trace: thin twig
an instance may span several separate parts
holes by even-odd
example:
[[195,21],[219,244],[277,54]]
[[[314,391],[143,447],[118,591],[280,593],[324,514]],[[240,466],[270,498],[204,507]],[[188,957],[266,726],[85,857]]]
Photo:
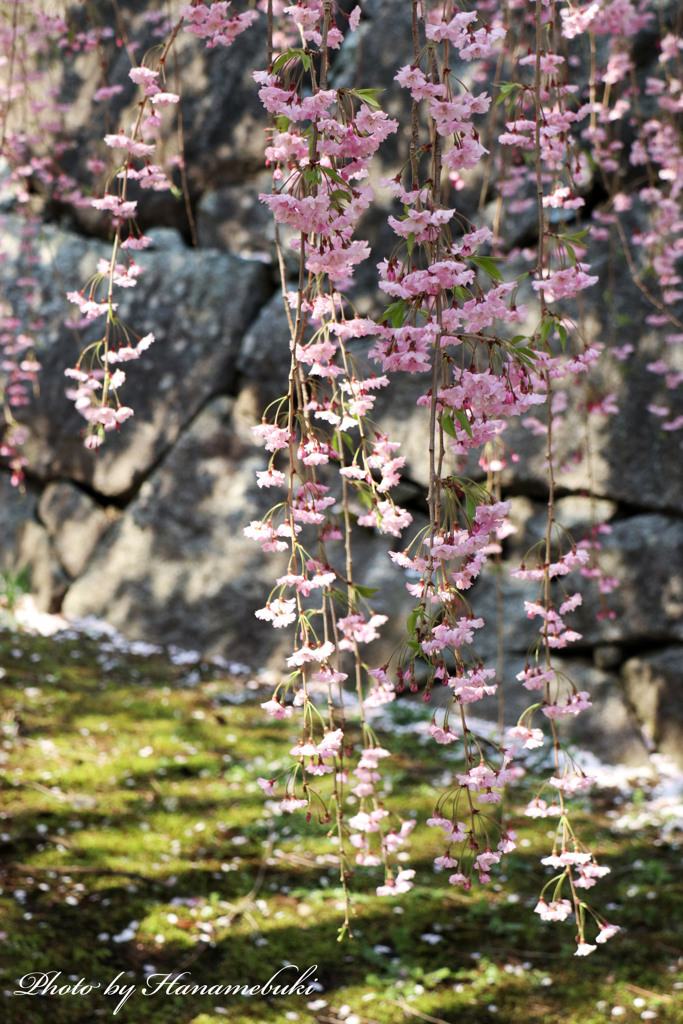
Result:
[[653,998],[663,1001],[670,1002],[672,999],[671,995],[658,993],[651,990],[645,989],[629,983],[628,982],[625,986],[627,990],[637,995]]
[[[186,169],[184,136],[182,112],[182,104],[180,100],[176,106],[177,114],[177,128],[180,163],[181,180],[186,212],[189,224],[193,246],[198,252],[200,265],[202,260],[191,203]],[[177,51],[174,51],[174,66],[176,85],[176,92],[180,95],[180,73],[178,55]]]
[[402,1008],[407,1015],[419,1017],[419,1018],[433,1023],[434,1024],[448,1024],[448,1022],[441,1018],[437,1018],[424,1013],[412,1007],[403,999],[397,1000],[389,1000],[389,1002]]

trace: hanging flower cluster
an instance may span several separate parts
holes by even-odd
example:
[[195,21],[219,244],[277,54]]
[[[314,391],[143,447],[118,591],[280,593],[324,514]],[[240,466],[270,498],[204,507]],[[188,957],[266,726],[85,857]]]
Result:
[[[355,267],[369,256],[368,243],[354,237],[355,223],[374,199],[367,178],[372,157],[398,124],[382,111],[372,90],[327,89],[328,49],[341,41],[330,3],[314,2],[284,9],[271,37],[271,68],[254,75],[273,126],[265,157],[273,170],[273,193],[260,196],[289,234],[299,262],[298,289],[283,292],[289,320],[292,359],[288,393],[253,430],[272,454],[268,470],[258,473],[259,486],[286,488],[287,496],[260,522],[254,522],[244,531],[267,551],[290,552],[286,573],[277,579],[277,589],[257,616],[278,627],[296,623],[297,645],[287,662],[291,672],[263,708],[271,715],[290,718],[301,707],[301,738],[291,752],[296,761],[285,771],[282,811],[303,807],[331,825],[339,847],[341,881],[345,892],[354,848],[357,865],[386,865],[385,883],[376,890],[381,896],[409,889],[414,870],[393,871],[389,863],[414,826],[414,821],[392,821],[380,798],[380,762],[387,756],[366,720],[365,710],[395,699],[395,688],[383,670],[370,670],[371,689],[366,693],[362,646],[377,638],[387,616],[374,614],[367,601],[372,592],[354,582],[351,519],[397,538],[413,517],[391,499],[391,489],[398,483],[404,460],[397,452],[399,447],[372,423],[377,391],[390,383],[386,375],[375,376],[359,357],[357,340],[374,334],[378,328],[371,319],[355,316],[343,293],[352,283]],[[348,677],[340,662],[345,651],[352,661],[360,709],[360,756],[354,755],[356,727],[345,722],[342,684]],[[303,41],[318,48],[287,48],[276,58],[273,41],[292,38],[289,18],[299,28]],[[343,808],[347,790],[359,804],[358,813],[345,820]],[[327,715],[323,718],[312,696],[321,689],[328,692]],[[344,557],[335,557],[331,542],[344,540]],[[355,31],[360,13],[358,8],[349,17],[350,31]],[[288,455],[286,472],[278,468],[279,451]],[[342,934],[350,927],[348,897]],[[325,774],[330,776],[331,791],[320,788]],[[260,780],[271,792],[274,780]],[[277,233],[282,268],[285,259]]]
[[[129,78],[140,88],[140,97],[131,114],[131,128],[103,136],[106,146],[113,150],[120,161],[119,167],[109,179],[105,195],[89,200],[92,206],[107,216],[114,239],[110,259],[100,260],[95,274],[80,292],[68,292],[67,299],[79,308],[81,326],[87,326],[90,321],[103,318],[105,324],[102,336],[83,350],[75,366],[64,372],[78,384],[66,392],[88,424],[84,446],[97,451],[109,431],[116,430],[135,413],[132,408],[121,403],[119,392],[126,380],[126,372],[120,365],[139,359],[155,340],[152,332],[141,338],[115,315],[119,304],[115,299],[118,289],[134,287],[143,269],[130,254],[150,246],[151,239],[140,232],[135,221],[138,200],[128,197],[134,182],[143,190],[164,191],[171,190],[172,184],[163,167],[153,162],[163,111],[178,104],[181,97],[165,87],[166,62],[174,42],[181,29],[206,41],[207,48],[230,45],[259,16],[253,11],[237,15],[228,10],[229,3],[215,3],[209,7],[200,2],[179,7],[180,18],[169,30],[154,67],[144,64],[130,69]],[[102,86],[95,96],[103,101],[122,90],[120,86]]]
[[12,204],[14,212],[23,222],[18,231],[18,255],[12,252],[15,232],[8,233],[0,246],[0,259],[4,263],[13,256],[19,297],[12,302],[4,294],[0,316],[0,390],[6,427],[0,448],[0,455],[8,460],[13,486],[22,486],[26,461],[20,450],[29,432],[14,419],[15,410],[28,405],[37,385],[37,375],[41,367],[35,353],[36,339],[43,327],[35,266],[40,263],[40,222],[32,203],[32,194],[40,190],[48,191],[58,200],[77,201],[80,195],[75,182],[60,166],[61,158],[76,145],[63,130],[63,116],[68,107],[60,103],[55,90],[49,87],[49,73],[54,51],[67,26],[62,17],[44,12],[42,4],[27,2],[20,5],[15,3],[0,24],[0,125],[3,166],[1,191],[4,206]]
[[[406,586],[418,601],[392,677],[389,665],[367,671],[371,691],[364,697],[357,645],[375,637],[380,616],[365,617],[349,599],[350,613],[329,630],[323,592],[322,607],[311,614],[299,596],[318,587],[330,563],[298,555],[274,600],[257,615],[281,626],[296,621],[302,646],[288,661],[296,670],[283,689],[302,679],[293,704],[304,707],[304,738],[294,750],[305,756],[289,775],[287,805],[295,800],[296,773],[334,774],[338,786],[346,780],[342,764],[327,766],[308,726],[305,665],[314,662],[316,682],[339,683],[345,674],[326,662],[337,649],[354,652],[361,707],[377,707],[422,678],[427,702],[437,681],[448,688],[428,731],[442,745],[463,738],[466,770],[438,803],[429,825],[442,828],[447,846],[436,866],[454,869],[449,881],[470,888],[474,874],[486,884],[490,867],[515,847],[514,837],[485,806],[500,802],[515,750],[542,746],[545,733],[531,721],[539,709],[552,732],[556,771],[547,784],[558,790],[562,859],[550,912],[562,904],[562,884],[570,886],[578,928],[578,954],[591,951],[584,934],[587,905],[576,893],[605,872],[579,845],[565,799],[590,783],[560,747],[555,721],[590,707],[590,699],[552,666],[551,652],[581,638],[564,619],[582,602],[580,594],[566,594],[556,610],[553,583],[577,568],[600,580],[601,593],[608,593],[616,581],[604,580],[595,562],[596,537],[579,546],[567,542],[554,521],[553,416],[563,409],[552,382],[587,371],[600,355],[601,346],[583,344],[581,331],[557,306],[598,282],[577,254],[584,235],[551,230],[547,210],[577,210],[573,127],[590,111],[569,108],[570,92],[559,70],[565,59],[545,46],[541,5],[531,21],[537,37],[520,64],[533,66],[533,83],[511,83],[504,94],[511,102],[500,146],[532,152],[540,229],[533,288],[540,300],[541,317],[531,334],[513,335],[514,325],[527,322],[528,310],[517,298],[517,281],[505,282],[486,246],[497,243],[491,228],[470,225],[442,200],[443,177],[459,188],[462,170],[471,170],[487,155],[476,119],[490,110],[490,95],[466,89],[450,68],[456,49],[461,62],[492,57],[507,30],[451,8],[421,12],[426,43],[420,49],[418,5],[414,6],[415,60],[395,76],[414,101],[409,183],[401,172],[392,181],[381,181],[403,205],[404,215],[388,220],[399,239],[391,257],[379,265],[381,289],[394,300],[378,323],[353,319],[351,337],[375,336],[369,354],[381,367],[383,378],[376,384],[350,377],[342,291],[367,247],[353,239],[334,186],[364,175],[363,129],[369,120],[363,107],[352,132],[349,117],[324,117],[333,103],[341,107],[342,93],[326,89],[327,52],[323,49],[319,83],[307,51],[286,51],[259,80],[263,102],[277,121],[267,156],[281,185],[267,201],[279,222],[300,233],[300,289],[292,297],[292,367],[288,400],[276,408],[276,419],[255,428],[270,450],[289,449],[289,479],[272,465],[259,481],[289,485],[289,500],[246,531],[268,550],[283,550],[289,533],[295,559],[303,522],[319,526],[319,544],[340,534],[326,509],[337,504],[311,470],[307,481],[295,488],[304,469],[343,459],[344,444],[311,437],[310,410],[343,432],[350,428],[349,406],[335,403],[335,392],[353,397],[359,424],[373,406],[372,387],[386,384],[392,372],[428,373],[429,386],[418,403],[429,408],[430,523],[394,561],[420,578]],[[465,706],[495,692],[494,673],[476,655],[474,634],[484,626],[464,596],[507,531],[508,505],[461,474],[470,451],[484,449],[479,462],[490,472],[490,456],[511,417],[545,404],[547,424],[532,418],[547,442],[550,501],[547,536],[512,575],[539,583],[539,601],[527,604],[527,615],[541,618],[540,635],[520,680],[529,689],[543,689],[545,698],[525,711],[495,760],[468,727]],[[388,459],[394,447],[382,436],[382,459],[351,443],[352,465],[342,465],[347,575],[351,593],[348,494],[354,488],[371,508],[358,522],[398,536],[411,519],[382,495],[397,481],[402,460]],[[386,812],[376,797],[378,758],[369,758],[364,750],[358,795],[368,804],[346,824],[362,833],[380,831]],[[331,25],[329,5],[315,3],[295,9],[322,48]],[[387,862],[384,895],[410,887],[410,878],[396,876]],[[294,714],[280,690],[263,708],[281,718]],[[301,77],[281,75],[290,66],[312,70],[312,95],[301,93]],[[329,395],[307,382],[300,363],[331,383]],[[351,842],[363,850],[360,863],[380,863],[367,841],[351,834]],[[337,785],[334,794],[344,882],[343,825]],[[308,639],[314,614],[324,622],[324,638]],[[425,107],[429,141],[420,145],[420,107]],[[300,343],[309,322],[318,329],[308,346]],[[533,805],[534,815],[550,813],[539,795]],[[370,198],[350,193],[360,213]],[[302,798],[310,805],[311,787],[302,782]],[[329,733],[343,738],[330,713]],[[550,345],[550,331],[561,342],[561,353]],[[285,584],[297,588],[297,597],[285,597]],[[369,470],[382,472],[378,487]],[[611,411],[608,395],[599,411]],[[373,120],[387,126],[379,111]],[[581,866],[576,879],[569,865]]]
[[[618,930],[590,908],[577,890],[589,888],[610,869],[600,866],[574,830],[568,798],[592,785],[559,741],[556,720],[577,715],[591,705],[589,692],[580,692],[552,661],[552,652],[582,638],[566,623],[566,616],[582,603],[581,593],[567,594],[561,579],[577,567],[584,576],[597,579],[602,599],[618,582],[604,576],[597,562],[598,531],[610,528],[592,526],[590,537],[578,545],[571,543],[555,521],[555,489],[554,430],[567,401],[562,392],[552,391],[555,380],[587,372],[600,356],[602,345],[585,343],[581,322],[567,314],[566,300],[581,299],[581,293],[598,282],[587,264],[581,262],[582,242],[587,232],[570,232],[565,225],[585,203],[578,193],[585,165],[580,158],[576,128],[590,114],[593,119],[596,103],[579,105],[574,97],[576,89],[567,83],[566,60],[550,43],[558,37],[547,31],[542,4],[538,1],[533,22],[517,23],[516,45],[523,47],[526,29],[535,31],[528,41],[528,53],[518,63],[533,70],[533,83],[520,76],[500,89],[508,106],[506,130],[499,138],[520,166],[526,152],[532,154],[538,209],[539,239],[532,288],[540,295],[541,323],[528,343],[534,352],[534,365],[544,377],[547,397],[546,423],[528,423],[538,435],[545,435],[549,493],[549,508],[546,535],[511,575],[539,583],[538,599],[525,605],[528,618],[540,620],[539,639],[529,652],[526,668],[517,676],[525,688],[539,691],[540,702],[529,707],[509,735],[515,744],[531,749],[543,743],[543,731],[533,724],[539,711],[545,716],[551,731],[555,773],[542,786],[526,812],[530,817],[559,817],[552,854],[541,862],[558,869],[558,873],[544,888],[537,910],[545,920],[563,921],[573,911],[577,925],[577,955],[586,955],[594,949],[585,938],[586,914],[592,914],[601,929],[597,940],[603,942]],[[616,411],[612,396],[606,395],[599,402],[586,403],[585,411],[606,414]],[[594,119],[584,137],[604,147],[608,136],[595,129]],[[603,80],[612,83],[624,62],[615,55]],[[562,12],[564,34],[571,39],[576,29],[566,10]],[[561,343],[562,355],[552,351],[547,342],[551,330]],[[550,806],[540,795],[548,787],[556,793]],[[605,150],[593,154],[596,161],[605,160]],[[553,888],[549,906],[544,899],[548,888]],[[564,351],[570,343],[574,353],[568,358]],[[559,221],[549,215],[559,210]]]
[[[102,333],[67,371],[70,398],[87,422],[85,445],[95,450],[135,412],[119,398],[129,368],[155,342],[119,320],[119,289],[135,287],[142,270],[134,256],[150,244],[136,224],[139,190],[168,191],[172,181],[154,157],[165,110],[174,111],[181,97],[166,82],[166,61],[181,30],[212,48],[226,47],[258,20],[268,28],[268,67],[253,74],[270,125],[264,154],[274,187],[260,198],[273,214],[291,356],[287,390],[252,431],[271,457],[256,482],[275,497],[270,511],[243,531],[278,563],[274,588],[257,618],[294,635],[285,675],[263,712],[298,726],[290,764],[275,778],[258,781],[284,812],[315,813],[336,844],[346,909],[341,935],[350,930],[352,864],[385,867],[380,897],[409,891],[415,872],[394,862],[415,823],[396,817],[383,804],[382,765],[389,756],[370,725],[371,714],[408,688],[435,705],[427,734],[439,745],[462,744],[464,769],[438,801],[428,824],[444,842],[434,865],[464,889],[491,881],[491,871],[516,844],[498,805],[521,752],[549,747],[552,766],[526,810],[528,818],[554,819],[553,846],[541,863],[555,870],[535,909],[545,921],[575,918],[580,957],[595,949],[586,930],[588,915],[597,922],[599,944],[619,931],[588,905],[584,894],[608,871],[580,839],[570,801],[592,784],[559,740],[558,723],[591,708],[591,697],[561,672],[556,654],[581,639],[571,620],[583,597],[566,578],[574,572],[598,586],[601,618],[614,615],[606,600],[619,583],[600,566],[600,537],[610,529],[593,517],[586,537],[575,541],[556,521],[557,442],[573,385],[580,384],[584,431],[569,462],[585,459],[592,480],[591,424],[618,411],[615,395],[600,382],[599,369],[607,357],[625,364],[635,349],[614,334],[591,341],[586,307],[598,278],[588,260],[588,243],[611,243],[610,296],[619,244],[638,288],[652,306],[647,325],[663,339],[646,369],[661,381],[661,395],[648,408],[667,433],[683,427],[674,403],[683,374],[676,362],[683,325],[674,313],[683,296],[677,262],[683,252],[680,36],[664,32],[656,74],[641,82],[628,41],[652,20],[645,2],[598,0],[588,5],[490,1],[466,12],[450,1],[412,0],[413,60],[396,70],[395,82],[411,97],[409,157],[395,177],[378,179],[393,198],[394,251],[377,265],[379,288],[389,300],[381,316],[359,316],[349,296],[356,269],[371,253],[355,227],[374,202],[372,158],[400,125],[381,108],[377,90],[331,86],[331,55],[360,27],[361,7],[345,13],[330,0],[259,0],[258,11],[196,1],[179,7],[175,22],[157,11],[146,15],[160,43],[129,71],[139,97],[119,131],[108,131],[103,142],[118,164],[90,197],[58,165],[71,142],[66,135],[43,153],[39,138],[58,138],[60,107],[54,95],[38,110],[35,135],[11,118],[17,102],[30,98],[29,49],[43,55],[54,45],[68,55],[102,47],[109,30],[92,26],[81,31],[27,3],[14,5],[14,21],[0,30],[1,54],[10,56],[3,85],[3,149],[15,201],[28,207],[31,188],[43,187],[60,200],[98,210],[112,233],[112,251],[83,289],[69,293],[77,329],[101,322]],[[524,610],[539,631],[517,680],[534,701],[496,743],[472,731],[470,706],[496,693],[501,680],[477,653],[477,634],[493,625],[478,615],[476,581],[513,529],[500,482],[511,451],[504,440],[513,417],[544,443],[549,505],[545,535],[512,571],[512,578],[539,586]],[[374,419],[377,395],[405,372],[424,382],[417,402],[427,422],[429,524],[416,532],[410,512],[393,499],[406,459]],[[357,583],[355,525],[407,540],[390,553],[414,602],[406,633],[389,663],[373,667],[364,653],[388,620],[371,606],[374,591]],[[11,425],[11,408],[25,404],[39,368],[32,346],[40,326],[31,305],[34,224],[28,217],[24,234],[26,315],[3,306],[0,322],[4,402]],[[457,208],[457,196],[477,175],[483,181],[479,215],[473,223]],[[20,431],[12,426],[0,450],[21,482]],[[513,248],[517,218],[536,219],[537,246]],[[607,197],[582,224],[589,188],[597,182]],[[93,98],[104,105],[123,90],[102,77]],[[584,57],[591,71],[586,96],[570,78]],[[347,679],[355,686],[359,722],[348,715]],[[108,162],[92,158],[89,170],[103,176]],[[349,794],[358,811],[345,816]]]

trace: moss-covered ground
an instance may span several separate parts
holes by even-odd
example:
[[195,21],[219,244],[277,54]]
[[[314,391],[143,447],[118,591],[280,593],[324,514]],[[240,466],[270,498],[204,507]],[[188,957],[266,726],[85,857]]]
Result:
[[[274,775],[292,743],[289,724],[265,719],[257,703],[267,696],[247,687],[248,676],[217,675],[209,666],[171,666],[160,656],[141,658],[104,653],[96,640],[47,639],[0,632],[0,663],[5,667],[0,700],[0,1021],[4,1024],[77,1024],[109,1018],[129,1024],[207,1024],[286,1021],[396,1024],[428,1020],[462,1024],[600,1024],[605,1020],[683,1022],[683,868],[680,850],[647,830],[625,836],[613,831],[612,794],[602,791],[581,815],[583,829],[612,873],[591,893],[623,931],[589,958],[576,959],[572,924],[544,924],[532,911],[545,876],[538,859],[548,852],[545,823],[531,822],[520,814],[530,792],[524,782],[511,792],[508,812],[522,842],[490,886],[466,893],[448,886],[447,873],[435,874],[432,863],[439,851],[433,831],[420,824],[409,841],[410,865],[417,869],[415,889],[395,901],[375,897],[379,869],[358,868],[352,883],[355,893],[354,941],[337,942],[341,890],[325,828],[299,814],[278,816],[255,784],[257,775]],[[393,752],[387,806],[416,806],[423,824],[445,775],[457,768],[454,752],[391,733],[382,740]],[[262,984],[285,964],[313,967],[320,990],[305,997],[143,996],[145,974],[186,972],[195,984]],[[57,985],[98,982],[103,986],[86,995],[13,996],[19,977],[61,971]],[[115,978],[136,990],[114,1017],[117,999],[101,992]]]

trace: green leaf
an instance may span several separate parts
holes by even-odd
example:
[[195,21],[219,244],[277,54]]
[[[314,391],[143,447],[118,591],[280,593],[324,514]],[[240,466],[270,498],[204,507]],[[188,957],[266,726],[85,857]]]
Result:
[[533,360],[529,358],[525,355],[520,354],[517,357],[522,363],[532,369],[534,368],[534,364]]
[[560,338],[562,350],[564,351],[566,346],[567,338],[567,332],[565,327],[562,324],[558,325],[558,330]]
[[325,167],[322,169],[326,176],[330,178],[334,181],[341,185],[346,189],[349,189],[349,185],[333,168]]
[[471,293],[463,286],[456,286],[455,291],[456,297],[462,301],[469,301],[472,297]]
[[283,68],[286,63],[291,59],[292,59],[293,55],[291,51],[285,51],[285,53],[281,54],[275,61],[273,65],[273,73],[276,73]]
[[590,231],[590,227],[580,232],[571,234],[563,235],[556,236],[560,238],[564,241],[569,241],[575,243],[575,244],[581,241]]
[[275,119],[276,126],[281,133],[287,130],[291,122],[285,115],[280,115]]
[[418,618],[420,613],[420,609],[418,608],[412,611],[408,617],[406,624],[407,631],[409,636],[412,636],[415,630]]
[[553,323],[553,319],[544,321],[541,328],[540,335],[543,342],[545,342],[547,338]]
[[476,511],[476,506],[473,498],[468,494],[466,497],[466,502],[467,514],[470,520],[473,521],[475,517]]
[[526,346],[517,346],[514,351],[516,355],[520,355],[525,356],[527,360],[533,360],[537,359],[538,355],[535,351]]
[[496,101],[496,106],[505,101],[505,99],[522,86],[518,83],[514,83],[508,82],[502,84],[500,87],[499,95]]
[[450,413],[444,411],[441,418],[441,424],[443,431],[451,437],[456,438],[457,436],[454,424]]
[[494,280],[503,281],[503,278],[497,266],[496,265],[495,258],[477,256],[479,257],[469,257],[470,262],[474,263],[478,267]]
[[335,432],[332,439],[332,446],[339,456],[341,454],[339,444],[339,435]]
[[564,243],[567,254],[568,255],[573,266],[576,266],[577,261],[575,252],[571,245],[568,244],[565,239]]
[[402,300],[398,305],[392,315],[392,327],[395,329],[402,327],[405,313],[405,304]]
[[417,652],[421,651],[421,646],[419,642],[410,640],[407,642],[407,646]]
[[379,89],[371,89],[370,88],[353,90],[353,94],[359,98],[363,102],[372,109],[381,109],[380,105],[376,98],[377,95],[385,90]]
[[415,242],[415,236],[413,232],[408,235],[407,242],[407,247],[409,255],[411,255]]
[[453,408],[452,412],[458,420],[460,424],[466,431],[471,438],[473,436],[471,427],[466,413],[462,410]]
[[369,598],[373,596],[378,592],[380,588],[375,588],[354,584],[353,587],[354,591],[362,597]]
[[393,316],[397,309],[403,310],[404,306],[403,299],[389,304],[377,323],[381,323],[393,317]]
[[347,433],[343,432],[341,436],[343,440],[349,451],[353,454],[355,449],[353,439]]
[[369,88],[364,88],[362,89],[354,89],[352,93],[364,99],[368,96],[373,97],[382,93],[385,89]]
[[298,57],[303,63],[306,70],[310,69],[310,57],[304,53],[303,49],[299,48],[291,48],[286,51],[277,58],[273,65],[273,72],[277,72],[282,68],[290,61]]

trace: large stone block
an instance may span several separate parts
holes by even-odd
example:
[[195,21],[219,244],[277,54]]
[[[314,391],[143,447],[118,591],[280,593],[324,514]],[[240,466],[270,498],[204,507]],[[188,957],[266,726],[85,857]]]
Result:
[[567,742],[587,750],[608,763],[620,763],[630,765],[647,764],[649,757],[649,747],[643,727],[643,721],[635,713],[618,673],[603,671],[584,659],[570,658],[557,663],[556,667],[561,670],[580,692],[588,691],[593,706],[577,716],[559,720],[558,732],[562,742]]
[[[251,72],[267,66],[265,13],[232,47],[207,50],[203,41],[183,31],[177,37],[166,67],[166,89],[181,94],[180,106],[164,112],[154,161],[164,165],[172,156],[183,154],[190,194],[193,201],[212,188],[239,182],[263,168],[264,131],[268,122]],[[78,54],[54,68],[55,83],[60,90],[60,101],[70,105],[65,117],[67,129],[79,144],[63,156],[63,167],[86,188],[99,184],[85,164],[90,156],[111,157],[101,138],[114,127],[124,123],[139,98],[139,90],[129,78],[131,64],[127,48],[116,44],[121,27],[113,7],[98,10],[98,22],[115,30],[115,35],[93,50]],[[144,229],[157,224],[175,225],[189,238],[189,223],[184,203],[170,192],[136,189],[133,198],[139,198],[139,222]],[[120,6],[121,17],[139,48],[138,61],[161,41],[155,26],[144,19],[149,10],[157,11],[156,5],[145,0],[123,1]],[[92,101],[103,63],[107,70],[107,82],[123,90],[106,103]],[[102,231],[103,219],[88,209],[70,208],[73,219],[90,230]],[[172,174],[177,188],[184,184],[178,169]],[[80,13],[74,6],[69,14],[77,26]],[[179,136],[178,111],[182,116],[182,145]],[[87,27],[84,11],[82,27]]]
[[7,572],[16,568],[17,553],[21,545],[21,538],[27,523],[37,522],[37,505],[38,497],[32,488],[23,492],[11,485],[9,473],[0,472],[0,507],[2,511],[2,528],[0,532],[0,571]]
[[629,659],[622,668],[622,676],[626,692],[643,727],[645,733],[659,751],[672,757],[679,765],[683,766],[683,645],[673,645],[650,654],[643,654]]
[[118,511],[110,510],[109,514],[82,490],[68,482],[54,482],[47,485],[40,498],[38,513],[50,536],[59,559],[69,575],[74,578],[82,573],[101,538],[118,516]]
[[202,197],[197,209],[197,230],[199,245],[203,248],[221,249],[247,258],[255,256],[268,262],[276,258],[272,251],[274,247],[274,220],[269,207],[260,201],[259,194],[272,192],[272,173],[266,172],[247,182],[231,184],[208,192]]
[[[67,478],[83,483],[105,496],[130,495],[211,395],[231,390],[235,382],[235,364],[242,335],[271,290],[268,272],[262,263],[212,251],[198,253],[185,248],[178,233],[164,228],[154,233],[155,247],[135,255],[144,271],[134,289],[119,290],[117,315],[137,336],[152,332],[157,340],[138,361],[126,364],[127,380],[120,393],[122,401],[133,408],[136,416],[118,433],[107,434],[107,442],[96,456],[84,448],[80,434],[86,423],[64,396],[68,382],[63,369],[74,365],[81,349],[63,323],[69,312],[65,291],[81,289],[94,272],[99,258],[110,256],[110,249],[102,243],[46,227],[38,265],[31,270],[37,280],[44,326],[36,338],[36,353],[42,365],[40,393],[16,415],[30,429],[25,448],[30,472],[44,480]],[[23,312],[23,292],[15,283],[22,273],[18,250],[2,267],[1,276],[5,292],[17,313]],[[81,344],[88,344],[101,336],[102,325],[96,321],[81,333]],[[8,221],[18,240],[18,222]]]
[[615,619],[596,619],[601,608],[595,583],[574,574],[566,584],[570,593],[577,589],[583,596],[583,605],[570,617],[574,627],[583,634],[582,646],[608,642],[631,645],[655,642],[664,643],[683,640],[683,520],[659,514],[641,514],[611,522],[612,532],[600,537],[602,548],[599,554],[599,563],[605,575],[617,577],[621,584],[608,598],[608,604],[616,613]]
[[[251,520],[262,517],[283,495],[257,488],[255,472],[267,467],[268,455],[250,436],[241,395],[235,400],[223,397],[212,400],[179,439],[166,459],[146,480],[119,520],[109,527],[83,572],[68,591],[63,610],[69,615],[95,614],[111,622],[128,636],[189,647],[262,666],[270,660],[281,669],[293,640],[291,630],[277,630],[253,617],[255,610],[265,605],[278,577],[286,571],[288,554],[263,554],[258,544],[244,537],[243,529]],[[404,545],[392,537],[380,537],[374,529],[360,528],[354,531],[354,580],[380,591],[369,601],[376,613],[389,615],[389,623],[381,629],[382,639],[366,651],[370,665],[386,661],[404,634],[406,618],[415,601],[405,589],[405,575],[388,557],[390,548]],[[326,545],[331,564],[346,576],[344,545],[333,541]],[[62,492],[50,491],[45,503],[55,504]],[[314,528],[309,526],[308,545],[315,552]],[[334,606],[338,616],[345,614],[344,606]]]
[[163,463],[142,486],[138,495],[101,541],[84,574],[70,588],[63,608],[68,615],[97,614],[131,637],[218,653],[253,664],[264,664],[268,652],[281,634],[253,617],[255,610],[265,604],[275,579],[285,571],[286,555],[264,555],[257,544],[243,536],[243,527],[266,511],[276,498],[258,491],[254,470],[267,468],[265,453],[239,437],[231,422],[232,399],[218,398],[209,403],[183,435]]
[[0,533],[0,570],[9,582],[24,569],[29,570],[29,586],[38,610],[42,612],[54,612],[58,610],[68,585],[68,579],[57,558],[48,533],[37,519],[37,496],[32,487],[23,492],[11,485],[8,473],[0,473],[0,506],[2,518],[2,529]]
[[290,333],[283,298],[280,292],[276,292],[263,307],[242,340],[237,361],[237,369],[254,389],[257,401],[259,418],[270,404],[287,393],[291,362]]

